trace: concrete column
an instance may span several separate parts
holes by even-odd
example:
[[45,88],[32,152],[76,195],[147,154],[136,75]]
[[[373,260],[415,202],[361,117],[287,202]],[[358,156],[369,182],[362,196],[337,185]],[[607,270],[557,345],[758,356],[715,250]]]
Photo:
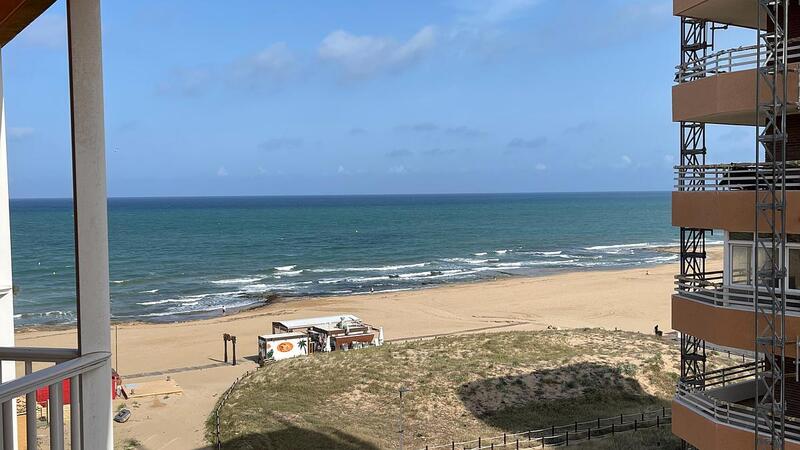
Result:
[[[6,128],[2,71],[2,50],[0,50],[0,346],[11,347],[15,345],[14,334],[14,317],[12,283],[11,242],[10,227],[9,192],[8,182]],[[5,382],[15,378],[15,362],[2,362],[0,367],[1,381]],[[16,420],[12,424],[13,430],[15,447],[17,442],[17,435]],[[12,411],[16,411],[16,403],[12,402]]]
[[[72,129],[73,180],[79,347],[81,354],[111,350],[106,175],[100,4],[100,0],[67,0],[67,11]],[[82,409],[83,449],[113,449],[111,389],[111,361],[101,368],[83,375],[83,385],[81,391]]]

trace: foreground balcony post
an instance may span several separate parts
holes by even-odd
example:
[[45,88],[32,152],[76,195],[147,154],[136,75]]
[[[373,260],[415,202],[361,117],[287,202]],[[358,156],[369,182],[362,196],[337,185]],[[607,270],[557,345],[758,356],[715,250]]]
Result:
[[[14,346],[14,319],[11,259],[10,222],[6,136],[3,83],[2,74],[2,55],[0,55],[0,346]],[[10,433],[3,437],[7,448],[11,444],[10,450],[16,448],[17,433],[15,417],[16,401],[12,401],[3,406],[5,415],[3,424]],[[15,366],[13,361],[0,361],[0,383],[15,379]]]
[[[109,292],[106,169],[104,134],[103,88],[100,9],[100,0],[69,0],[67,4],[72,130],[73,185],[78,316],[78,347],[81,355],[97,352],[110,352],[110,307]],[[113,449],[110,360],[106,361],[100,368],[84,374],[79,385],[83,449]]]

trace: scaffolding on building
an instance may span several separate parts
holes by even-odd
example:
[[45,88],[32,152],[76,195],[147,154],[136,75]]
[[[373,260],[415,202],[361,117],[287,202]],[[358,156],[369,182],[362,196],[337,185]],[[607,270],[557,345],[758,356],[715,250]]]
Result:
[[[755,222],[754,280],[755,356],[757,361],[763,358],[766,362],[764,369],[756,371],[755,414],[755,448],[783,449],[785,444],[785,363],[784,352],[786,345],[785,326],[786,288],[785,284],[786,266],[784,258],[786,247],[785,207],[786,203],[786,102],[788,98],[787,77],[788,73],[787,58],[788,0],[757,0],[758,25],[757,29],[756,110]],[[762,151],[764,155],[764,164],[760,164]]]
[[[703,173],[707,151],[706,144],[705,124],[700,122],[680,122],[680,178],[678,189],[682,191],[704,190],[704,178]],[[710,47],[708,40],[708,23],[703,20],[681,17],[681,72],[675,81],[682,83],[705,77],[705,72],[702,68],[707,52]],[[680,275],[684,277],[688,276],[700,280],[705,279],[706,243],[706,236],[711,230],[681,227],[680,232]],[[704,340],[682,333],[680,341],[681,353],[680,378],[683,383],[691,383],[698,389],[703,389],[706,366],[706,349]]]

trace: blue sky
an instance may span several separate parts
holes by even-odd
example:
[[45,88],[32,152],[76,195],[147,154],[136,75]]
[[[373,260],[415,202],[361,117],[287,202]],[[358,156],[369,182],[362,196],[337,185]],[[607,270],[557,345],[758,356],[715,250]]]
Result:
[[[226,2],[141,0],[133,2],[103,1],[104,62],[109,195],[114,196],[344,194],[646,190],[670,190],[678,148],[677,127],[670,122],[670,86],[679,55],[679,20],[671,16],[671,0],[407,0],[394,2],[374,0],[292,2],[267,0]],[[11,192],[13,197],[67,197],[71,194],[65,2],[61,0],[2,50],[6,101]],[[752,129],[716,126],[710,133],[711,161],[752,160]],[[720,36],[719,45],[753,44],[748,34],[729,30]]]

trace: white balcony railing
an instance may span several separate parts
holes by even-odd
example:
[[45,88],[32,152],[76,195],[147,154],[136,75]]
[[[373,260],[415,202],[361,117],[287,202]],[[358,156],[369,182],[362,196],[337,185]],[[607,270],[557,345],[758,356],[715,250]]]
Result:
[[[764,365],[762,361],[705,373],[705,383],[698,383],[694,380],[679,382],[677,387],[675,401],[696,413],[716,422],[751,431],[755,431],[756,421],[755,409],[745,405],[749,402],[754,402],[756,390],[756,383],[755,376],[756,370],[763,370]],[[800,418],[785,416],[785,438],[800,443]],[[759,417],[759,432],[769,433],[769,428],[766,417]],[[738,397],[730,393],[738,391]]]
[[[755,190],[757,185],[756,171],[760,168],[761,180],[759,184],[763,185],[772,180],[769,175],[764,175],[765,169],[770,168],[772,163],[729,163],[727,164],[716,164],[685,166],[675,166],[675,184],[674,188],[680,191],[732,191]],[[788,190],[800,190],[800,161],[787,161],[785,168],[786,184]]]
[[[723,284],[723,271],[705,272],[700,276],[685,276],[679,275],[675,277],[676,293],[682,297],[716,306],[749,311],[753,311],[754,290],[753,286]],[[786,311],[788,315],[800,316],[800,295],[787,293]],[[767,288],[759,288],[759,292],[763,295],[763,299],[758,301],[768,306],[771,302]]]
[[[82,449],[83,421],[81,417],[81,392],[83,388],[82,376],[105,365],[112,355],[107,352],[101,352],[79,355],[77,350],[67,349],[10,347],[0,347],[0,361],[11,361],[24,363],[26,375],[0,385],[0,450],[14,449],[13,427],[17,417],[13,401],[18,398],[24,398],[26,423],[27,448],[32,450],[37,448],[36,393],[38,389],[47,387],[49,392],[49,449],[54,450],[63,450],[65,444],[63,382],[69,379],[70,387],[70,448],[74,450]],[[55,365],[33,372],[33,363],[55,363]]]
[[[696,79],[723,73],[752,69],[756,68],[759,46],[753,45],[718,51],[697,60],[676,66],[675,83],[682,83]],[[800,39],[788,39],[787,55],[789,62],[800,61]],[[761,57],[766,59],[766,47],[761,45]]]

